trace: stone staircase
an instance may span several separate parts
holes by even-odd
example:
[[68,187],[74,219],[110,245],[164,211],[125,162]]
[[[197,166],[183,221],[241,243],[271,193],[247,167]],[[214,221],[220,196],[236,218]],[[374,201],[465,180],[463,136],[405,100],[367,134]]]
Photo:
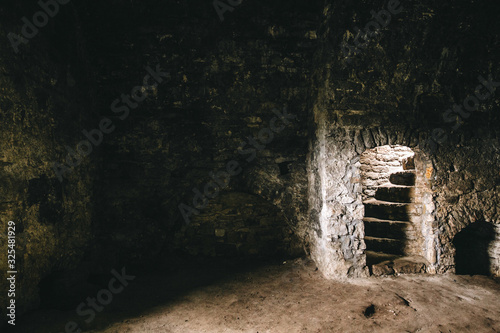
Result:
[[[404,257],[406,253],[406,247],[409,240],[416,238],[416,231],[411,220],[412,216],[418,215],[413,199],[415,190],[416,173],[413,165],[404,165],[405,170],[393,173],[389,176],[389,184],[377,187],[374,198],[364,201],[365,213],[364,221],[367,264],[374,275],[381,275],[397,273],[415,273],[425,271],[425,262],[416,258]],[[403,262],[404,268],[399,272],[393,270]],[[412,263],[413,262],[417,262],[416,268]]]

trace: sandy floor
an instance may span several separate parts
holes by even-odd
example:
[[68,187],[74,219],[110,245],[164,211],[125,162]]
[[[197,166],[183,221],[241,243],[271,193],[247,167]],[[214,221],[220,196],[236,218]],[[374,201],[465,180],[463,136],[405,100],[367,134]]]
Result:
[[19,319],[15,332],[29,333],[64,332],[65,323],[69,320],[77,321],[84,332],[104,333],[149,332],[314,332],[500,332],[500,284],[491,279],[481,276],[433,276],[419,275],[362,279],[346,283],[324,280],[311,262],[298,259],[284,264],[256,266],[237,269],[222,265],[212,265],[203,269],[187,268],[174,274],[132,272],[138,277],[102,311],[88,327],[74,311],[39,310]]

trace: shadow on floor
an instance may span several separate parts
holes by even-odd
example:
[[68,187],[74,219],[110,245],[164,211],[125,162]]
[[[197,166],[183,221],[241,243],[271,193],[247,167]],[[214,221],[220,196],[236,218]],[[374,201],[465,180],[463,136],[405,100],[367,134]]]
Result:
[[[41,295],[45,298],[42,308],[24,315],[16,319],[16,328],[8,327],[1,332],[46,333],[65,332],[65,327],[68,322],[74,321],[83,332],[103,329],[115,323],[149,314],[157,307],[168,305],[182,300],[185,295],[194,290],[224,281],[241,279],[244,274],[266,265],[282,263],[282,259],[259,260],[253,259],[197,259],[189,258],[168,266],[126,266],[126,274],[137,277],[121,292],[114,295],[112,300],[101,312],[95,311],[95,319],[88,324],[84,321],[90,317],[76,314],[77,303],[71,302],[56,302],[50,301],[50,295]],[[87,296],[79,298],[79,302],[86,302],[87,297],[96,298],[100,290],[107,289],[109,282],[113,277],[111,273],[106,276],[90,276],[95,288],[85,290]],[[71,329],[67,332],[79,332],[78,329]],[[87,305],[84,309],[90,309]],[[117,268],[118,273],[122,270]]]

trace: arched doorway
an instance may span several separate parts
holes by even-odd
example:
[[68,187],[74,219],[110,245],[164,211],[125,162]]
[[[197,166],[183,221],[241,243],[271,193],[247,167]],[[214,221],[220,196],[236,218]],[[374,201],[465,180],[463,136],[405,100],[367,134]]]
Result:
[[453,243],[456,249],[455,260],[455,264],[456,274],[466,275],[488,275],[492,274],[491,270],[490,255],[490,245],[495,239],[495,229],[492,224],[482,221],[475,222],[461,230],[454,238]]
[[362,198],[365,210],[363,221],[365,233],[364,239],[366,247],[367,264],[373,274],[377,275],[397,273],[416,273],[428,271],[432,265],[435,257],[434,242],[434,234],[432,230],[432,212],[434,208],[430,191],[429,179],[432,173],[432,165],[408,147],[396,145],[385,145],[366,150],[360,157],[361,167]]

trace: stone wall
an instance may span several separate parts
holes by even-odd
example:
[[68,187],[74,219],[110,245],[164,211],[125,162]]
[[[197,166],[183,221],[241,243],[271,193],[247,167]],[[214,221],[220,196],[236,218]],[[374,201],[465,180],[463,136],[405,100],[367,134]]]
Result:
[[489,269],[490,273],[496,276],[500,276],[500,224],[496,223],[498,224],[493,224],[494,229],[494,237],[492,241],[490,242],[488,250],[488,254],[490,259],[490,265]]
[[[488,42],[499,38],[498,34],[487,27],[493,23],[497,9],[489,4],[478,5],[466,1],[450,4],[437,4],[426,0],[402,4],[404,11],[392,17],[390,25],[381,29],[368,45],[347,61],[341,47],[343,41],[353,42],[356,26],[362,26],[371,21],[370,9],[377,11],[386,7],[386,2],[359,2],[327,4],[324,24],[317,34],[324,44],[316,59],[317,67],[314,75],[318,89],[317,99],[313,109],[315,133],[311,140],[309,164],[309,209],[312,227],[315,231],[312,255],[327,277],[361,276],[366,274],[362,223],[363,210],[359,194],[359,156],[364,150],[387,144],[402,145],[419,150],[432,161],[431,189],[433,193],[426,196],[436,207],[427,233],[434,234],[433,241],[424,245],[428,250],[436,252],[436,272],[453,271],[454,259],[453,236],[466,225],[482,219],[497,225],[499,221],[498,210],[499,197],[498,148],[499,99],[494,97],[479,105],[478,110],[460,123],[449,123],[449,112],[445,113],[454,103],[462,103],[468,95],[473,94],[480,81],[479,76],[499,78],[498,61],[491,55],[499,50],[498,43]],[[470,20],[476,24],[468,26],[461,23]],[[477,36],[484,42],[478,45]]]
[[[87,6],[93,16],[102,19],[85,22],[93,42],[96,69],[103,74],[98,77],[100,109],[103,115],[117,122],[117,130],[105,139],[101,148],[106,157],[103,162],[98,197],[99,235],[107,253],[116,253],[125,260],[140,261],[155,255],[164,257],[193,252],[186,244],[199,243],[199,234],[184,232],[186,224],[178,205],[184,204],[193,208],[194,188],[203,191],[205,185],[212,180],[210,173],[217,173],[233,160],[238,162],[242,170],[219,195],[245,193],[261,198],[262,207],[276,207],[298,238],[304,241],[307,231],[307,191],[306,164],[308,125],[308,96],[311,90],[310,69],[316,38],[314,33],[321,10],[311,5],[285,5],[263,2],[242,4],[233,12],[227,12],[224,22],[220,22],[211,2],[200,2],[187,8],[181,3],[164,2],[160,5],[156,1],[121,3],[118,12],[113,1],[106,4],[96,3]],[[123,93],[129,93],[133,87],[141,83],[147,66],[158,65],[169,74],[154,92],[122,121],[110,109],[110,104]],[[261,131],[270,128],[277,109],[280,114],[285,107],[294,118],[265,145],[259,137]],[[255,159],[248,153],[241,153],[240,145],[246,141],[245,151],[252,147],[251,138],[256,138]],[[210,231],[206,242],[212,242],[214,236]],[[214,218],[212,228],[221,221]],[[244,208],[247,203],[243,200],[238,203]],[[199,215],[207,218],[204,208]],[[282,219],[277,219],[277,226],[282,226]],[[114,240],[119,240],[119,246],[114,246]],[[138,238],[149,242],[137,242]],[[209,203],[220,206],[216,201]]]
[[176,248],[181,249],[193,256],[218,257],[249,257],[265,259],[272,258],[279,256],[284,258],[297,256],[303,253],[302,245],[290,226],[288,226],[280,210],[267,201],[255,195],[235,192],[226,192],[215,199],[198,215],[194,216],[191,223],[180,230],[175,238],[179,244],[174,244]]
[[[18,221],[20,311],[37,306],[39,281],[52,272],[72,270],[86,256],[98,274],[117,262],[142,263],[185,253],[242,255],[274,252],[290,254],[304,247],[327,278],[366,276],[360,153],[384,145],[404,145],[420,152],[430,190],[421,195],[429,206],[422,250],[438,273],[454,272],[454,236],[472,222],[485,221],[498,228],[500,199],[499,148],[500,102],[492,87],[482,88],[481,93],[492,90],[473,113],[446,111],[455,103],[464,103],[484,78],[500,79],[497,56],[500,52],[499,33],[490,27],[497,26],[498,8],[489,2],[458,1],[440,4],[429,0],[400,3],[403,9],[364,47],[347,59],[343,42],[354,43],[356,28],[373,20],[369,11],[387,8],[386,1],[243,2],[221,22],[210,1],[94,1],[68,4],[17,56],[7,47],[0,52],[2,90],[0,106],[3,127],[1,133],[2,224],[10,220]],[[52,161],[64,161],[67,146],[74,149],[82,138],[82,130],[94,128],[104,116],[117,126],[92,153],[60,183],[51,168]],[[242,170],[187,227],[178,204],[192,205],[195,189],[202,189],[212,178],[210,173],[221,170],[234,159]],[[111,106],[143,83],[148,67],[163,71],[162,80],[125,119]],[[6,41],[8,32],[21,30],[20,18],[38,10],[38,4],[25,1],[4,6],[0,36]],[[285,109],[294,116],[270,141],[259,138],[261,131],[271,128],[277,113]],[[499,242],[491,243],[492,271],[499,275]],[[237,212],[235,226],[227,209],[245,206],[252,201],[252,213]],[[271,250],[266,244],[284,233],[286,237]],[[253,147],[252,157],[242,152],[241,142]],[[261,243],[255,240],[265,233],[271,238]],[[96,238],[87,247],[94,231]]]
[[29,5],[21,1],[3,7],[0,13],[0,39],[4,41],[0,53],[0,85],[2,92],[0,99],[0,226],[0,262],[2,266],[0,273],[0,305],[1,325],[5,324],[7,301],[7,225],[9,220],[15,222],[16,242],[16,310],[19,315],[39,305],[39,282],[53,272],[73,269],[79,265],[92,238],[93,202],[92,198],[95,178],[95,156],[84,160],[69,173],[61,183],[53,169],[53,162],[66,163],[67,147],[75,149],[78,142],[84,138],[81,131],[86,128],[93,105],[93,98],[85,49],[83,45],[74,41],[82,39],[79,25],[70,25],[63,31],[57,28],[66,20],[78,22],[78,18],[70,7],[27,44],[22,44],[18,53],[13,52],[7,36],[9,32],[20,33],[22,25],[21,17],[41,10],[36,4]]

